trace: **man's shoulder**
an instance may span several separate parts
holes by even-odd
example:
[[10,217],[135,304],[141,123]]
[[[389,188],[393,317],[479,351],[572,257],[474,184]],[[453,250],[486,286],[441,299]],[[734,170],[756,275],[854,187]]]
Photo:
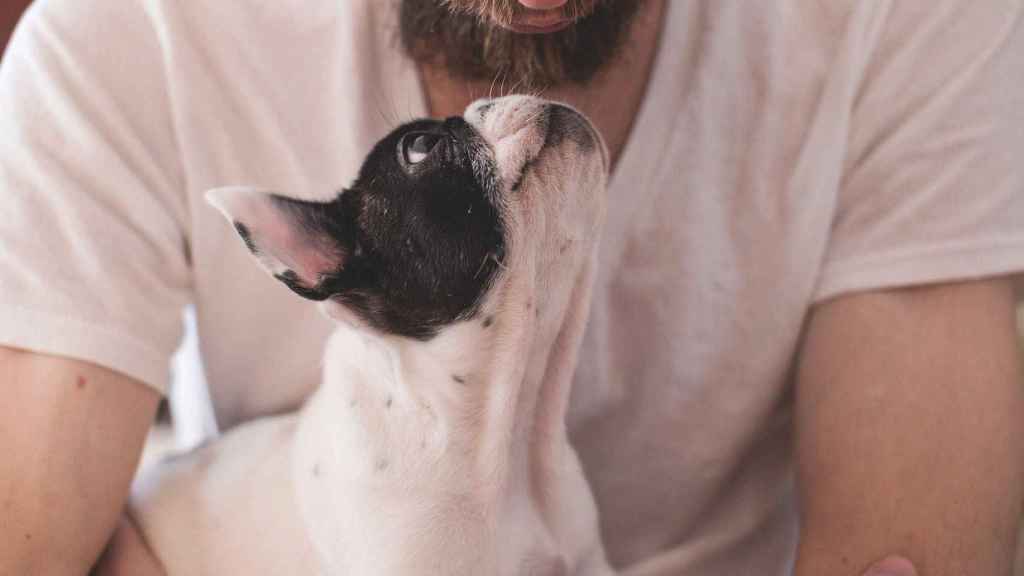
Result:
[[78,60],[98,56],[107,61],[115,61],[121,49],[142,49],[154,39],[151,20],[142,4],[137,2],[113,3],[100,0],[36,0],[24,14],[12,39],[12,49],[26,48],[32,57],[47,53],[41,45],[63,54],[64,58]]
[[20,27],[22,35],[43,36],[75,52],[94,53],[115,61],[120,50],[156,50],[173,52],[186,47],[202,52],[205,46],[240,45],[252,50],[272,51],[294,44],[295,36],[318,32],[350,32],[390,11],[390,3],[355,0],[340,2],[333,0],[237,0],[230,2],[181,2],[173,0],[144,0],[133,2],[111,2],[104,0],[37,0],[26,13]]

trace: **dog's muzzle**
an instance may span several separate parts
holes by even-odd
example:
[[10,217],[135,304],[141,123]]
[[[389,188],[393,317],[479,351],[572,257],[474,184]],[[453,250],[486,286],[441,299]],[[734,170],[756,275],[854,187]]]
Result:
[[510,96],[492,100],[482,100],[475,102],[468,107],[464,117],[469,124],[473,125],[491,145],[502,177],[513,184],[511,189],[516,190],[526,171],[547,150],[566,150],[565,145],[571,145],[575,150],[574,155],[585,156],[599,155],[605,173],[609,166],[607,149],[596,129],[584,115],[569,106],[529,96]]

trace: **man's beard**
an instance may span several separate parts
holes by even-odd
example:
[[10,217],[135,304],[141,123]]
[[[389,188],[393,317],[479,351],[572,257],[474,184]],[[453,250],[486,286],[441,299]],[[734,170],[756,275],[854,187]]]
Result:
[[519,34],[503,28],[499,23],[509,25],[521,9],[517,0],[400,0],[400,38],[405,49],[416,62],[442,67],[455,78],[473,81],[500,82],[521,92],[542,90],[553,86],[588,83],[618,56],[626,42],[631,24],[642,0],[570,0],[563,9],[568,17],[578,17],[574,24],[561,31],[545,34]]

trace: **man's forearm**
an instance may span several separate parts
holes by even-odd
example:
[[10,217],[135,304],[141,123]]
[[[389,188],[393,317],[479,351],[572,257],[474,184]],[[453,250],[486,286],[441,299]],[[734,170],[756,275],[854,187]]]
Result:
[[[0,564],[3,574],[27,574],[43,576],[49,576],[80,575],[88,573],[90,562],[84,554],[78,554],[66,547],[64,542],[50,541],[45,536],[35,538],[36,542],[20,542],[15,545],[5,546],[6,550],[0,550]],[[6,530],[0,537],[7,539]],[[18,523],[18,518],[12,520]]]
[[64,576],[85,575],[96,561],[115,527],[108,522],[107,515],[102,510],[92,517],[84,517],[80,514],[70,513],[68,509],[81,509],[77,505],[64,509],[41,489],[29,495],[20,489],[13,498],[4,502],[3,523],[0,532],[0,575]]
[[86,574],[100,554],[116,525],[159,397],[158,393],[124,376],[90,364],[62,358],[50,357],[0,347],[0,382],[5,392],[0,406],[0,575],[17,574]]
[[1024,437],[1024,398],[1015,343],[1012,293],[1007,282],[995,280],[911,291],[862,295],[824,305],[811,321],[797,389],[797,447],[801,500],[801,542],[795,575],[859,576],[872,562],[889,554],[903,554],[916,564],[921,576],[1010,576],[1024,491],[1020,438]]
[[3,520],[0,524],[0,574],[65,575],[86,574],[105,543],[105,537],[114,530],[104,510],[98,510],[91,516],[87,511],[88,503],[75,501],[73,479],[46,479],[46,468],[30,470],[33,464],[29,463],[23,468],[24,476],[11,478],[9,474],[19,474],[16,466],[4,467],[4,477],[0,477],[0,485],[3,491]]

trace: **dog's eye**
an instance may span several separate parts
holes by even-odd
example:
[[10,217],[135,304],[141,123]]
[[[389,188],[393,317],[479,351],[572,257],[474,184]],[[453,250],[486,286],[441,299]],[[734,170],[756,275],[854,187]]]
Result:
[[403,137],[401,145],[401,151],[403,158],[407,164],[414,165],[419,163],[426,159],[442,138],[440,135],[428,133],[410,133]]

